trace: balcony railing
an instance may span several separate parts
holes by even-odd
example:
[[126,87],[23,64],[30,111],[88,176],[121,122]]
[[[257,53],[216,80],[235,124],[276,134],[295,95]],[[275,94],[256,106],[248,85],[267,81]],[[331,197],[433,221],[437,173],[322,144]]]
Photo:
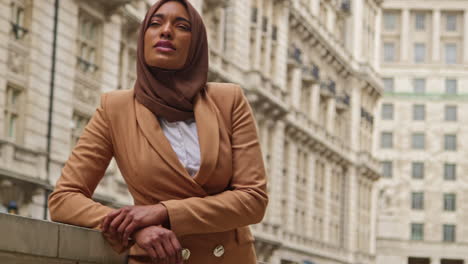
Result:
[[16,41],[17,40],[23,39],[25,35],[29,32],[28,29],[27,29],[16,23],[12,22],[10,22],[12,27],[12,32],[15,37]]
[[371,124],[372,126],[374,122],[374,118],[373,115],[363,108],[361,108],[361,118],[365,120]]
[[310,66],[303,66],[302,69],[302,76],[305,81],[318,82],[319,82],[320,78],[320,71],[319,67],[313,64]]
[[297,47],[293,44],[291,48],[290,47],[288,54],[289,52],[289,59],[290,59],[296,63],[300,65],[302,65],[302,51],[301,49]]
[[351,11],[351,0],[342,0],[341,5],[341,11],[346,13],[350,13]]

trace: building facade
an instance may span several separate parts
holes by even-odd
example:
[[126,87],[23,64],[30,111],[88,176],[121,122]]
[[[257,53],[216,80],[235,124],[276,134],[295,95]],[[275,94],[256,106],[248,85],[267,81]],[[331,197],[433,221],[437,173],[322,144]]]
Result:
[[[382,93],[381,77],[376,73],[379,62],[380,0],[192,0],[193,5],[200,11],[207,27],[210,47],[210,81],[235,82],[243,87],[255,114],[269,181],[270,204],[263,222],[253,227],[259,261],[275,264],[302,263],[375,263],[375,249],[377,194],[376,182],[380,174],[379,164],[373,157],[374,110]],[[117,89],[131,89],[135,80],[136,38],[139,24],[151,1],[135,0],[69,0],[65,1],[43,0],[0,0],[0,109],[0,122],[4,129],[0,129],[0,201],[7,211],[18,207],[19,214],[39,218],[47,218],[46,198],[60,175],[60,170],[96,107],[101,93]],[[133,203],[114,161],[97,187],[94,200],[116,207]]]
[[375,153],[382,162],[383,178],[379,183],[379,202],[377,242],[377,264],[403,263],[414,264],[456,264],[468,262],[468,229],[465,225],[468,214],[466,202],[467,178],[464,172],[468,167],[466,159],[467,149],[464,139],[467,135],[466,123],[468,118],[465,113],[467,109],[468,24],[468,1],[449,0],[445,1],[429,0],[389,0],[384,2],[381,27],[380,62],[385,94],[379,106],[379,115],[376,133]]

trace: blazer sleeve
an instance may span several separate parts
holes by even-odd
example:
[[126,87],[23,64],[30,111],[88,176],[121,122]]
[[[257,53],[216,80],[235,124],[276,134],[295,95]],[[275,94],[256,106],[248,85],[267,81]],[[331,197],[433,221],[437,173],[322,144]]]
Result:
[[[113,147],[110,132],[109,123],[106,116],[104,108],[107,94],[101,95],[101,106],[97,108],[95,113],[84,130],[63,169],[60,177],[56,184],[55,189],[51,194],[48,201],[51,219],[53,221],[95,229],[100,229],[100,222],[113,209],[92,200],[92,196],[98,184],[104,175],[106,170],[113,155]],[[126,250],[120,243],[105,236],[106,239],[115,251],[120,253]]]
[[179,200],[172,200],[160,202],[167,207],[171,229],[177,236],[228,231],[240,227],[260,222],[264,216],[268,201],[266,189],[266,176],[254,118],[250,107],[241,87],[237,86],[235,90],[235,98],[232,113],[232,145],[233,173],[230,188],[222,193],[205,197],[195,197]]

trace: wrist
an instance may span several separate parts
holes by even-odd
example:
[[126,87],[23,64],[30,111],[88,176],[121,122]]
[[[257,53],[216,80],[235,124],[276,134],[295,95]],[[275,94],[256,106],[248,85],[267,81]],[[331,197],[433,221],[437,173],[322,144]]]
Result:
[[157,215],[158,213],[159,222],[158,224],[162,225],[164,228],[169,229],[170,229],[170,223],[167,208],[162,204],[157,204],[158,210]]

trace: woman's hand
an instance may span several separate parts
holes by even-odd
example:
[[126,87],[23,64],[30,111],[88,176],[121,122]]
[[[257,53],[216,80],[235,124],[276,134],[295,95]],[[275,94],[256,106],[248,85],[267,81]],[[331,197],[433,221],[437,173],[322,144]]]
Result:
[[136,231],[133,237],[138,246],[145,250],[149,255],[155,263],[179,264],[183,264],[182,252],[182,248],[176,236],[172,231],[167,229],[160,226],[150,226],[137,231]]
[[154,225],[159,225],[168,226],[168,215],[166,207],[160,203],[156,205],[140,206],[128,206],[111,212],[101,221],[102,232],[111,234],[111,236],[120,238],[123,245],[127,247],[129,238],[135,230]]

